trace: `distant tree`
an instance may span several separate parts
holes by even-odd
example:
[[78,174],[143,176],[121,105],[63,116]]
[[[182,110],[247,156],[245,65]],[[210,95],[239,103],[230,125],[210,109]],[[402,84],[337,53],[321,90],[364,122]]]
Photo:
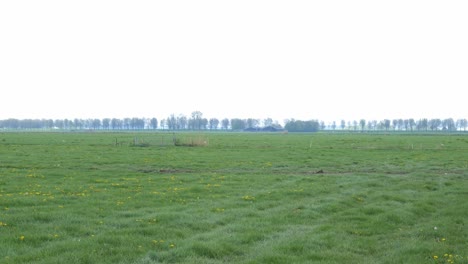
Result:
[[179,126],[179,130],[180,129],[184,130],[187,129],[188,123],[187,117],[183,115],[179,115],[177,119],[177,122]]
[[191,118],[189,118],[188,121],[188,129],[191,130],[195,130],[196,128],[195,120],[194,120]]
[[377,120],[373,120],[371,121],[372,125],[372,126],[374,130],[378,129],[378,121]]
[[138,118],[134,117],[135,118],[131,118],[130,121],[130,127],[133,131],[134,130],[138,129]]
[[129,118],[124,118],[122,121],[122,123],[123,129],[127,129],[126,130],[130,129],[131,125],[131,119]]
[[94,130],[100,129],[101,125],[101,120],[99,119],[93,119],[91,124],[93,129],[96,129]]
[[385,128],[385,122],[383,120],[379,120],[381,121],[378,121],[377,128],[377,130],[384,130]]
[[275,120],[272,125],[272,127],[273,127],[278,130],[282,130],[283,128],[281,124],[279,124],[277,120]]
[[456,125],[460,131],[461,130],[466,131],[466,129],[468,125],[467,119],[458,119],[456,123]]
[[359,123],[361,127],[361,131],[365,131],[364,130],[366,124],[366,120],[365,119],[361,119],[359,122]]
[[109,130],[108,129],[110,128],[110,124],[111,120],[110,118],[104,118],[102,121],[102,125],[103,129]]
[[[12,118],[11,118],[7,120],[6,121],[7,127],[11,129],[19,129],[20,127],[20,120]],[[54,123],[55,125],[55,122]]]
[[443,122],[439,119],[430,119],[429,122],[429,128],[433,131],[437,131],[441,125],[442,123]]
[[427,131],[429,127],[429,123],[428,119],[424,118],[418,121],[417,128],[418,130],[422,130]]
[[191,119],[189,122],[189,126],[191,126],[191,129],[196,130],[200,130],[202,127],[202,122],[203,114],[199,111],[193,111],[191,115]]
[[259,120],[258,119],[248,118],[246,122],[247,128],[254,128],[258,126],[259,122]]
[[264,127],[268,127],[273,125],[273,119],[271,118],[267,118],[263,120],[263,125]]
[[389,130],[391,125],[391,121],[387,119],[385,119],[383,120],[383,124],[385,128],[385,130],[389,131],[387,130]]
[[319,130],[320,126],[319,122],[315,120],[304,121],[291,119],[288,123],[285,124],[285,129],[290,132],[315,132]]
[[337,126],[336,123],[336,121],[333,121],[331,126],[333,130],[335,130]]
[[409,130],[409,121],[410,120],[406,119],[404,120],[403,121],[404,126],[406,132],[407,131]]
[[341,120],[340,124],[341,130],[344,130],[346,126],[346,121],[345,120]]
[[121,129],[121,120],[116,118],[112,118],[110,122],[110,126],[112,130]]
[[158,127],[158,122],[157,118],[154,118],[154,117],[150,119],[150,128],[153,129],[157,129]]
[[163,128],[163,131],[166,127],[166,121],[167,120],[163,119],[160,121],[160,126],[162,130]]
[[73,124],[69,119],[64,119],[63,122],[63,128],[67,130],[69,130]]
[[409,122],[410,131],[414,131],[412,130],[415,129],[416,125],[416,123],[414,119],[412,117],[411,119],[410,117]]
[[62,129],[64,128],[64,124],[62,119],[57,119],[54,121],[55,127],[57,127],[58,129]]
[[[48,120],[44,120],[44,125],[46,129],[50,129],[54,127],[54,121],[51,119],[46,119]],[[76,120],[77,120],[79,119],[75,119],[75,126],[77,126]]]
[[21,129],[30,129],[31,127],[31,119],[20,119],[18,120],[19,124],[18,128]]
[[398,130],[403,130],[404,122],[404,120],[402,119],[397,119],[397,126]]
[[211,118],[209,121],[209,126],[210,130],[214,130],[218,128],[219,122],[220,121],[216,118]]
[[398,126],[398,120],[396,119],[394,119],[392,120],[393,130],[396,130]]
[[227,130],[229,127],[230,122],[229,119],[225,118],[221,121],[222,128],[225,130]]
[[202,118],[200,121],[200,129],[206,130],[208,125],[208,121],[209,122],[207,118]]
[[451,118],[447,118],[442,121],[443,130],[454,131],[456,131],[456,126],[455,121]]
[[376,128],[374,125],[374,121],[375,121],[376,124],[376,121],[374,120],[372,120],[367,121],[367,126],[368,130],[375,130]]
[[353,126],[354,130],[357,130],[358,125],[358,121],[354,120],[353,121]]
[[238,118],[234,118],[230,120],[231,128],[233,130],[242,130],[246,128],[246,122],[243,120]]
[[325,130],[326,128],[325,122],[324,121],[320,121],[319,124],[320,130]]
[[168,129],[171,130],[176,130],[177,128],[177,120],[174,114],[172,114],[167,118],[166,119],[166,124]]

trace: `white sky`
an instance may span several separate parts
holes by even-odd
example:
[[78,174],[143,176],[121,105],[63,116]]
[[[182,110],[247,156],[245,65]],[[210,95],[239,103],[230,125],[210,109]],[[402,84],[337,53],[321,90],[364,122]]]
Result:
[[413,118],[468,118],[468,1],[394,0],[390,1],[368,0],[278,1],[270,0],[156,1],[82,0],[78,1],[22,0],[0,1],[0,118],[59,118],[156,117],[161,120],[173,113],[188,115],[198,109],[208,118],[263,118],[270,117],[281,122],[286,118],[333,120]]

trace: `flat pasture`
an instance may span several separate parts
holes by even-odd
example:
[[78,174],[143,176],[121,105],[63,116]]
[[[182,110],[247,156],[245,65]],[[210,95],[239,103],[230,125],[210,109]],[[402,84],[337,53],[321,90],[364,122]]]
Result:
[[325,134],[238,133],[98,132],[62,133],[56,132],[0,132],[0,263],[314,263],[468,263],[468,135]]

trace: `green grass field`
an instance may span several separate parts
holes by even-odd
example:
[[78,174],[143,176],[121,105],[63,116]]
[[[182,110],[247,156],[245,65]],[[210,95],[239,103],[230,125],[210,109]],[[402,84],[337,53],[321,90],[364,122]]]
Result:
[[172,146],[173,135],[169,133],[0,133],[0,263],[314,263],[468,263],[468,137],[461,135],[400,135],[320,134],[180,133],[176,135],[179,146]]

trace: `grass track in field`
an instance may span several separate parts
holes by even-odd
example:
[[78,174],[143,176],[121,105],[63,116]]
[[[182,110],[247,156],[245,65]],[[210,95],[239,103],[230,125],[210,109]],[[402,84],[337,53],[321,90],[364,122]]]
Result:
[[[468,198],[468,140],[467,136],[417,135],[366,135],[206,133],[181,133],[176,135],[181,142],[207,142],[197,146],[171,147],[173,134],[155,133],[2,133],[0,137],[0,263],[312,263],[468,263]],[[144,144],[133,146],[136,140]]]

